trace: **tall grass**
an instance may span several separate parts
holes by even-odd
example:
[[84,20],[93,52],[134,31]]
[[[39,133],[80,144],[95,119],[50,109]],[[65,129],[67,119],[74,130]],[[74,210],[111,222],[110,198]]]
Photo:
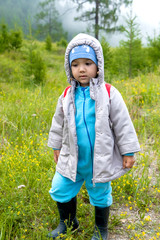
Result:
[[[0,240],[19,239],[47,239],[46,235],[51,229],[55,228],[58,222],[58,213],[55,202],[51,199],[48,193],[55,170],[52,150],[47,147],[47,140],[53,114],[55,110],[58,97],[67,85],[63,64],[64,54],[64,49],[53,45],[51,52],[46,51],[44,44],[37,43],[37,46],[42,55],[47,66],[47,79],[43,86],[39,85],[35,85],[31,78],[25,73],[25,66],[27,59],[28,42],[27,41],[20,52],[13,52],[0,55],[0,106],[1,155],[0,158]],[[118,239],[159,239],[160,235],[159,222],[159,199],[160,195],[159,184],[160,177],[159,176],[160,165],[159,160],[160,155],[159,144],[160,126],[159,122],[160,114],[160,101],[159,97],[160,93],[160,73],[158,72],[146,75],[141,75],[134,79],[130,79],[119,81],[113,79],[112,84],[119,89],[123,96],[127,105],[135,126],[141,145],[142,152],[137,155],[136,163],[132,170],[124,176],[112,182],[114,202],[111,209],[109,226],[111,237]],[[83,185],[78,197],[78,209],[77,213],[80,224],[80,230],[72,235],[69,229],[65,239],[91,239],[94,226],[94,208],[89,204],[88,193]]]

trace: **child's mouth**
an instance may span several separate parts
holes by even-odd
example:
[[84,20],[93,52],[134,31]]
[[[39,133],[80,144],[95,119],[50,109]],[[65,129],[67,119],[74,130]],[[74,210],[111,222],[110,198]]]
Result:
[[81,79],[84,79],[88,77],[85,75],[80,76]]

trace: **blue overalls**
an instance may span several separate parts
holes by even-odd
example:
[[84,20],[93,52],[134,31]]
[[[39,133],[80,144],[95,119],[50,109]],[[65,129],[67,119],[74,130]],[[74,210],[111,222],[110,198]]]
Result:
[[53,200],[64,203],[64,202],[68,202],[77,195],[84,181],[85,181],[85,185],[89,195],[90,202],[93,206],[104,207],[109,207],[112,203],[112,196],[111,194],[112,190],[110,182],[104,183],[97,183],[93,184],[92,180],[93,176],[93,156],[94,152],[95,132],[95,101],[90,98],[90,91],[89,87],[84,88],[82,87],[77,87],[75,93],[75,99],[76,113],[75,118],[78,143],[78,161],[76,183],[56,172],[52,182],[52,187],[49,192]]

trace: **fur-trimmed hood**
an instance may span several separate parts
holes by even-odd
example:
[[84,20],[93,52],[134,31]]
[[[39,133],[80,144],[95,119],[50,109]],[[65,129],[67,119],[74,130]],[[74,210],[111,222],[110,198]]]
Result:
[[102,47],[99,41],[95,38],[91,36],[86,34],[80,33],[71,40],[67,47],[65,55],[65,68],[67,77],[69,84],[73,84],[71,82],[72,74],[71,76],[71,71],[69,63],[69,54],[72,49],[73,48],[79,45],[83,45],[83,44],[91,46],[94,50],[96,54],[98,62],[98,68],[99,72],[98,76],[97,83],[100,84],[104,82],[104,63],[103,52]]

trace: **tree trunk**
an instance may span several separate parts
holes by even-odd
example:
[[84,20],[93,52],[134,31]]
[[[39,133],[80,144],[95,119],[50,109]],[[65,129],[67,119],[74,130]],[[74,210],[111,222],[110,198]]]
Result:
[[95,38],[98,39],[99,37],[99,0],[96,0],[96,9],[95,22]]

